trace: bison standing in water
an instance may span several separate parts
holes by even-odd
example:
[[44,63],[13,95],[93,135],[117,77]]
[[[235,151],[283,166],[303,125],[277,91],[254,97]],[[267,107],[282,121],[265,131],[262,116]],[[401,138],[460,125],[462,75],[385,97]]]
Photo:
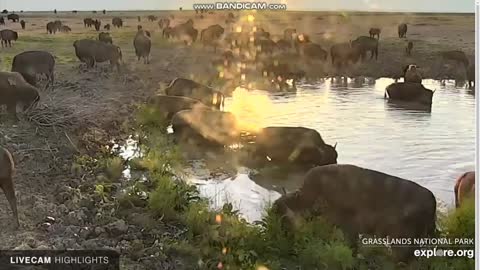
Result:
[[231,113],[208,109],[194,108],[195,109],[181,111],[175,114],[172,119],[172,127],[176,140],[183,143],[187,142],[188,143],[192,142],[196,145],[208,146],[216,148],[230,145],[238,142],[240,137],[240,133],[238,130],[238,123],[236,117]]
[[386,87],[385,98],[388,96],[389,99],[402,101],[413,102],[425,105],[431,105],[434,91],[426,88],[420,83],[403,82],[405,83],[394,83]]
[[2,189],[6,197],[14,216],[14,220],[16,228],[20,227],[17,209],[17,202],[13,180],[13,176],[15,171],[14,161],[10,152],[6,149],[0,146],[0,189]]
[[7,47],[7,43],[10,48],[11,46],[11,42],[12,40],[15,41],[18,39],[18,33],[15,31],[9,29],[5,29],[0,31],[0,36],[2,47]]
[[254,142],[254,148],[251,161],[257,162],[261,165],[268,161],[274,164],[281,165],[287,165],[291,164],[302,167],[308,168],[331,164],[336,164],[338,155],[335,148],[325,143],[319,133],[315,130],[303,127],[266,127],[257,132]]
[[370,37],[375,38],[376,35],[379,40],[380,32],[381,34],[381,29],[379,28],[370,28],[369,33]]
[[170,96],[180,96],[189,97],[200,101],[206,105],[214,108],[219,110],[224,107],[224,101],[225,97],[221,92],[217,91],[210,87],[203,85],[192,80],[187,79],[183,78],[175,78],[165,90],[165,93]]
[[[408,238],[414,238],[433,237],[436,229],[436,200],[431,191],[411,181],[376,171],[351,165],[339,165],[335,164],[313,168],[305,175],[303,186],[296,192],[284,195],[274,203],[273,211],[286,218],[287,224],[294,224],[297,217],[302,214],[308,212],[315,215],[321,215],[343,230],[349,240],[356,246],[359,234],[373,235],[377,237]],[[413,257],[413,247],[393,247],[397,260],[405,261]]]
[[473,64],[469,66],[467,70],[467,74],[468,86],[471,90],[472,89],[474,88],[475,76],[475,64]]
[[422,81],[422,77],[416,65],[407,65],[404,70],[404,81],[406,82],[417,83],[421,83]]
[[455,198],[455,202],[456,208],[459,208],[464,200],[469,197],[473,197],[474,199],[475,193],[475,171],[471,171],[465,173],[456,180],[456,183],[454,188]]
[[12,72],[19,72],[25,79],[29,83],[34,86],[36,86],[37,80],[37,75],[46,75],[48,79],[47,87],[54,84],[54,72],[55,60],[53,56],[49,52],[43,51],[27,51],[21,53],[17,55],[13,58],[12,67]]
[[450,51],[446,51],[440,52],[441,57],[445,60],[454,61],[458,63],[463,64],[466,69],[469,65],[469,61],[466,55],[463,51],[457,50],[452,50]]
[[95,40],[87,39],[81,39],[83,40],[78,40],[73,43],[75,50],[76,55],[80,61],[85,62],[89,68],[94,67],[96,62],[102,62],[109,61],[112,68],[116,66],[119,71],[122,58],[122,53],[120,47],[111,44],[107,44],[103,42]]
[[17,105],[22,104],[24,111],[34,105],[38,102],[40,98],[39,94],[38,89],[27,82],[20,73],[16,72],[0,72],[0,105],[6,105],[7,109],[7,112],[11,113],[13,117],[17,118],[16,109]]
[[141,27],[140,25],[139,28],[133,42],[135,50],[135,53],[138,59],[139,62],[142,57],[144,60],[144,64],[148,64],[149,62],[149,58],[151,47],[151,41],[149,37]]
[[398,26],[398,34],[399,38],[406,38],[407,28],[408,30],[407,24],[403,23]]

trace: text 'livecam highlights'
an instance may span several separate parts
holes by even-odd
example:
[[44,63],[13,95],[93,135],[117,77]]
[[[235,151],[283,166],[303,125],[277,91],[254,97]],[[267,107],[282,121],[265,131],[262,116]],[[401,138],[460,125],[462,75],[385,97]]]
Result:
[[477,147],[476,56],[480,6],[472,0],[440,1],[349,0],[345,1],[270,0],[217,2],[208,0],[153,1],[0,0],[0,270],[27,270],[94,269],[98,270],[219,269],[290,270],[337,269],[476,270],[476,182]]

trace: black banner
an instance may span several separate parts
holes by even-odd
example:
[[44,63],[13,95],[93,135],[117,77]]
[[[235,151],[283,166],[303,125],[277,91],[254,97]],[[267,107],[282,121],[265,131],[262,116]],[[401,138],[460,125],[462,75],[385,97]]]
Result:
[[28,250],[0,250],[0,270],[85,270],[119,270],[119,253],[113,250]]

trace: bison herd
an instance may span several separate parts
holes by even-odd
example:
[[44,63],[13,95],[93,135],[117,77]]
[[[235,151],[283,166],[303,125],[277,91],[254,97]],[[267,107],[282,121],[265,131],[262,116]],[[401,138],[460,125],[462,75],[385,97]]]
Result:
[[[371,234],[395,237],[423,237],[432,236],[435,230],[436,202],[432,192],[411,181],[379,172],[350,165],[337,164],[338,153],[335,146],[325,142],[318,131],[303,127],[272,126],[253,131],[244,129],[234,114],[224,111],[225,96],[222,92],[189,79],[177,78],[160,94],[150,97],[147,103],[158,111],[160,120],[172,125],[176,142],[196,147],[221,148],[234,144],[242,144],[242,134],[249,133],[253,134],[253,142],[245,146],[246,155],[245,162],[252,166],[263,167],[272,164],[283,166],[293,166],[308,170],[302,188],[295,192],[284,195],[274,203],[274,209],[285,219],[287,226],[295,226],[297,217],[307,211],[324,215],[346,232],[348,238],[354,241],[359,234]],[[333,44],[329,51],[311,40],[309,35],[290,28],[285,29],[281,39],[274,41],[268,31],[259,26],[253,26],[250,32],[239,27],[232,32],[216,23],[198,32],[192,19],[172,26],[170,18],[158,18],[150,14],[148,20],[157,21],[164,38],[181,40],[188,44],[199,40],[204,47],[211,46],[215,52],[224,45],[220,63],[225,67],[233,67],[232,62],[238,57],[244,59],[249,55],[254,55],[254,61],[261,62],[261,76],[267,77],[281,88],[286,87],[289,80],[295,81],[305,76],[305,71],[292,69],[289,63],[279,63],[274,55],[288,53],[307,60],[325,62],[330,57],[332,65],[340,69],[358,61],[376,60],[379,54],[381,28],[371,28],[368,36],[361,36],[349,42]],[[36,104],[40,98],[37,83],[37,75],[46,75],[49,86],[54,84],[55,57],[51,54],[43,51],[26,51],[14,56],[11,72],[0,72],[0,105],[6,105],[7,111],[16,117],[16,107],[21,104],[25,110]],[[73,42],[74,51],[78,59],[90,68],[97,63],[106,62],[120,70],[123,61],[121,48],[114,44],[111,34],[101,31],[97,40],[81,39]],[[391,99],[417,102],[431,106],[434,91],[422,86],[422,77],[417,66],[412,64],[403,67],[404,82],[396,82],[386,87],[385,96]],[[18,216],[13,182],[14,164],[11,154],[5,148],[0,148],[0,187],[5,193],[18,225]],[[149,64],[152,45],[151,33],[138,26],[133,42],[137,59]],[[474,189],[474,171],[460,176],[454,188],[457,207]],[[462,51],[440,52],[440,57],[458,62],[465,66],[470,87],[474,79],[475,70]],[[72,31],[59,20],[46,23],[46,29],[49,34]],[[11,42],[18,39],[18,33],[8,29],[0,30],[2,46],[11,46]],[[101,21],[90,18],[84,18],[84,27],[93,27],[100,31]],[[398,29],[398,38],[406,38],[407,24],[399,24]],[[111,22],[112,27],[121,28],[124,24],[122,18],[114,17]],[[6,18],[13,21],[19,21],[19,15],[11,14]],[[410,40],[406,49],[406,54],[411,54],[413,44]],[[234,14],[228,13],[227,20],[232,23],[236,20]],[[412,255],[398,253],[399,258],[404,258]],[[106,24],[103,29],[110,30],[110,24]],[[241,64],[238,69],[244,68]]]

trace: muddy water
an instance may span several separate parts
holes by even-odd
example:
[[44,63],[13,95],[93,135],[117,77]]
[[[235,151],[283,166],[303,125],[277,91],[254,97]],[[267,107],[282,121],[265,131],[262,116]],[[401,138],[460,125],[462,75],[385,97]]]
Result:
[[[431,112],[392,104],[383,99],[384,89],[394,80],[383,78],[373,83],[349,81],[346,85],[327,80],[313,84],[306,83],[299,86],[296,94],[286,95],[269,95],[262,91],[247,92],[239,90],[234,93],[233,97],[226,100],[226,110],[232,111],[242,120],[259,127],[272,125],[295,126],[304,126],[318,130],[329,145],[338,142],[337,150],[339,154],[338,162],[356,165],[380,171],[417,182],[433,192],[441,204],[451,206],[454,200],[453,187],[455,179],[464,172],[474,169],[475,139],[475,97],[467,89],[455,87],[454,82],[447,81],[443,86],[438,81],[425,80],[424,85],[431,89],[436,89]],[[250,221],[260,219],[265,205],[274,200],[280,195],[276,192],[259,186],[244,172],[231,179],[207,179],[199,173],[191,179],[199,185],[202,194],[212,199],[213,206],[218,206],[230,201]],[[274,184],[277,179],[268,179]]]

